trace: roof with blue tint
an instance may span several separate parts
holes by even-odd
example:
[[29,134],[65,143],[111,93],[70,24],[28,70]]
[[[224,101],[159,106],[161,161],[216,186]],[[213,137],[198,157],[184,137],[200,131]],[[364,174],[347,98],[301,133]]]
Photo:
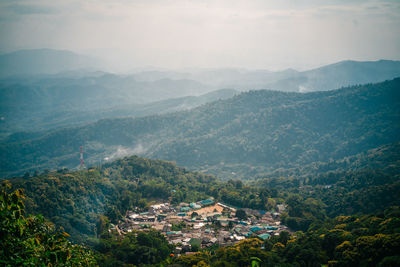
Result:
[[208,200],[204,200],[200,201],[200,204],[204,205],[207,204],[212,204],[214,201],[210,199],[206,199]]
[[264,240],[271,238],[270,237],[270,235],[266,233],[264,234],[258,235],[258,237]]
[[248,228],[250,229],[250,231],[254,232],[258,231],[263,230],[263,228],[256,226]]

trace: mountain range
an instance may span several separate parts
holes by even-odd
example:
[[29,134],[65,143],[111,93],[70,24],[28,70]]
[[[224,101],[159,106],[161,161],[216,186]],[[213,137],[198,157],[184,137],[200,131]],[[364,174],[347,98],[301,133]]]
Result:
[[332,91],[307,93],[282,92],[261,90],[246,92],[228,99],[212,102],[190,110],[162,115],[157,115],[135,118],[121,118],[105,119],[87,125],[44,132],[32,137],[12,135],[0,145],[0,150],[3,160],[1,164],[1,174],[4,177],[38,169],[69,167],[74,169],[79,163],[79,146],[84,145],[87,165],[92,165],[126,155],[137,154],[149,157],[175,161],[182,166],[227,178],[250,178],[280,168],[292,168],[315,162],[323,162],[337,160],[381,146],[399,141],[400,123],[400,78],[381,83],[355,86]]
[[[367,62],[345,61],[302,72],[290,69],[276,72],[264,70],[229,69],[188,69],[177,71],[156,70],[148,71],[139,71],[129,74],[114,74],[95,70],[100,66],[95,64],[91,58],[70,52],[47,49],[26,50],[0,55],[0,139],[17,132],[30,132],[45,131],[51,129],[81,125],[100,119],[127,116],[142,116],[176,111],[193,108],[205,103],[233,96],[233,91],[245,91],[259,89],[300,92],[329,90],[352,85],[379,82],[400,76],[400,62],[385,60]],[[187,97],[205,95],[196,100]]]

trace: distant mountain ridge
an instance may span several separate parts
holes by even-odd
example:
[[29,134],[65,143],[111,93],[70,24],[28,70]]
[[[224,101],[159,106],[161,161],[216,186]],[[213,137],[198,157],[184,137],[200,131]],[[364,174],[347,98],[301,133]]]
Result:
[[241,94],[231,98],[210,103],[188,111],[183,111],[165,115],[133,118],[106,119],[84,126],[47,132],[30,139],[2,144],[0,150],[3,160],[0,165],[2,177],[38,169],[67,167],[72,168],[78,166],[79,146],[84,145],[87,164],[97,164],[106,158],[112,158],[135,154],[156,158],[175,161],[180,165],[227,178],[233,177],[248,178],[280,168],[293,168],[314,162],[324,162],[338,159],[357,154],[387,144],[399,141],[400,123],[400,78],[381,83],[350,87],[338,90],[303,94],[272,91],[253,91]]
[[269,85],[270,89],[286,91],[297,91],[301,92],[320,91],[331,90],[343,87],[369,83],[374,83],[391,79],[400,76],[400,61],[383,60],[362,62],[347,60],[303,72],[295,73],[290,77],[280,80],[275,83]]
[[[141,116],[185,109],[184,104],[191,108],[214,99],[212,94],[198,99],[176,99],[188,96],[198,96],[214,90],[200,83],[190,80],[176,80],[166,79],[149,82],[137,81],[134,76],[123,76],[106,73],[96,72],[94,73],[87,73],[82,76],[78,73],[68,73],[64,75],[38,75],[31,77],[21,78],[17,77],[0,80],[0,115],[3,119],[0,123],[2,127],[1,131],[3,135],[20,131],[36,131],[55,127],[86,123],[95,120],[109,117],[126,116]],[[234,96],[226,90],[215,94],[215,101],[220,97]],[[176,106],[172,105],[173,100],[161,103],[161,102],[168,99],[175,99]],[[160,107],[149,104],[153,102],[159,102]]]
[[[257,70],[250,70],[235,68],[207,69],[191,69],[176,71],[161,70],[143,71],[136,71],[133,75],[137,82],[168,83],[172,80],[181,80],[185,82],[198,82],[212,89],[200,91],[200,94],[213,90],[224,88],[231,88],[242,91],[263,89],[285,91],[302,92],[332,90],[342,87],[368,83],[376,83],[395,78],[400,76],[400,61],[385,60],[371,61],[358,61],[346,60],[305,71],[298,71],[291,69],[279,71]],[[11,53],[0,55],[0,76],[50,74],[65,73],[66,76],[70,75],[78,70],[100,70],[103,66],[99,60],[64,50],[42,49],[33,49],[31,50],[22,50]]]
[[50,74],[79,69],[92,69],[97,68],[99,63],[96,59],[74,53],[70,51],[63,50],[43,49],[34,49],[30,50],[21,50],[14,52],[0,55],[0,76],[21,75]]
[[337,89],[343,87],[369,83],[375,83],[400,77],[400,61],[385,60],[373,61],[357,61],[347,60],[305,71],[298,71],[291,69],[275,72],[264,70],[228,69],[202,70],[195,70],[184,72],[151,71],[135,73],[135,77],[139,80],[148,81],[161,78],[182,79],[188,79],[197,81],[215,87],[226,87],[244,91],[249,90],[263,89],[283,91],[301,92],[322,91]]
[[73,126],[86,124],[100,119],[133,116],[137,117],[174,112],[191,109],[210,102],[222,99],[226,99],[234,96],[238,92],[232,89],[221,89],[203,95],[172,98],[149,103],[139,104],[119,104],[115,101],[114,106],[105,107],[96,109],[80,110],[78,106],[70,110],[62,110],[57,107],[46,109],[47,108],[39,109],[32,105],[32,111],[21,114],[16,108],[12,107],[5,109],[6,105],[1,110],[11,116],[5,116],[8,120],[0,122],[5,132],[8,128],[11,133],[15,129],[21,129],[7,138],[9,140],[17,138],[38,135],[37,131],[43,131],[56,128]]

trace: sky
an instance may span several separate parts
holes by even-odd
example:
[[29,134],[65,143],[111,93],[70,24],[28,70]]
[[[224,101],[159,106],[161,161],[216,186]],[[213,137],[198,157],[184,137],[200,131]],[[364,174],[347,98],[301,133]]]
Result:
[[121,70],[150,66],[173,69],[192,68],[221,68],[230,67],[239,68],[279,70],[289,68],[300,70],[308,69],[344,60],[359,60],[400,59],[400,0],[308,0],[141,0],[134,0],[0,0],[0,51],[4,53],[24,49],[50,48],[68,50],[100,58],[116,69]]

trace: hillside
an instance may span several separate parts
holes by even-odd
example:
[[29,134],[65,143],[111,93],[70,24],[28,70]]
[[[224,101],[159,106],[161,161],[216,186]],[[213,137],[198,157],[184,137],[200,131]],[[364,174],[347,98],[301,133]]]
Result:
[[[197,201],[203,199],[207,196],[206,191],[210,191],[211,187],[216,185],[217,181],[214,177],[190,172],[171,163],[163,161],[150,160],[136,157],[129,157],[103,165],[101,169],[93,169],[71,172],[64,170],[43,173],[32,177],[24,177],[9,179],[14,188],[23,188],[27,197],[25,204],[28,213],[43,214],[46,218],[65,229],[76,240],[87,243],[87,237],[96,235],[96,224],[101,216],[105,215],[114,222],[129,209],[136,207],[144,208],[152,200],[165,201],[169,199],[174,203],[182,201]],[[175,190],[181,192],[175,196],[171,193]]]
[[42,214],[51,221],[64,228],[74,239],[87,242],[87,238],[96,235],[96,225],[102,216],[106,216],[110,220],[115,223],[126,211],[135,207],[143,209],[152,202],[169,201],[173,204],[197,201],[213,196],[216,200],[238,207],[266,210],[276,209],[275,205],[284,202],[288,205],[289,213],[281,219],[293,230],[307,230],[311,223],[320,221],[327,216],[334,217],[340,215],[365,214],[380,212],[388,207],[400,205],[400,189],[399,176],[400,162],[396,143],[368,153],[369,163],[359,163],[357,169],[348,168],[342,171],[339,167],[336,171],[322,171],[317,174],[310,171],[306,179],[295,177],[264,177],[253,181],[246,185],[238,180],[220,181],[215,177],[189,171],[170,162],[142,158],[134,156],[116,160],[88,170],[70,171],[63,169],[56,171],[47,171],[31,176],[27,175],[9,179],[14,188],[23,188],[27,197],[25,204],[28,214]]
[[[1,127],[0,132],[3,136],[20,131],[35,131],[77,124],[81,124],[104,118],[123,116],[140,116],[184,109],[194,107],[210,101],[233,96],[232,90],[220,90],[211,95],[212,89],[200,83],[189,80],[176,80],[166,79],[149,82],[141,82],[136,80],[134,76],[117,75],[99,72],[79,72],[77,73],[65,73],[57,75],[40,75],[0,79],[0,107]],[[208,92],[211,93],[198,99],[176,99],[188,96],[199,96]],[[169,102],[159,102],[169,99],[175,99]],[[150,104],[156,102],[161,103]]]
[[[117,259],[130,263],[139,257],[124,257],[129,250],[130,255],[140,255],[142,252],[136,250],[137,242],[133,242],[129,233],[123,239],[114,231],[109,231],[111,222],[117,222],[126,211],[136,208],[144,209],[153,203],[169,201],[173,205],[183,202],[196,201],[212,196],[215,200],[240,207],[261,210],[274,210],[279,203],[287,203],[287,212],[282,213],[281,221],[292,230],[303,230],[290,236],[287,231],[263,241],[259,239],[246,239],[234,246],[236,253],[232,254],[232,247],[210,248],[213,256],[208,258],[205,249],[200,254],[180,257],[173,259],[178,263],[190,266],[189,262],[219,262],[219,258],[214,256],[220,254],[225,261],[232,260],[237,263],[239,254],[242,262],[248,262],[250,256],[244,250],[250,248],[253,256],[258,257],[272,266],[286,262],[326,262],[330,259],[335,259],[341,262],[356,262],[361,259],[379,262],[386,256],[393,255],[398,247],[399,211],[399,195],[400,189],[398,176],[399,162],[393,159],[388,161],[390,168],[364,168],[363,173],[350,171],[328,187],[324,185],[331,183],[332,173],[328,171],[321,180],[311,179],[299,186],[301,179],[281,178],[277,180],[260,180],[250,186],[234,180],[222,182],[211,176],[190,172],[171,163],[163,161],[145,159],[134,156],[105,164],[96,168],[73,172],[65,170],[46,172],[30,177],[24,177],[9,179],[14,188],[22,188],[26,196],[25,203],[27,214],[42,214],[58,226],[62,226],[72,237],[74,241],[88,245],[97,250],[97,259],[100,265],[112,266]],[[393,158],[393,153],[399,153],[386,146],[368,154],[375,154],[369,161],[377,166],[386,166],[379,161]],[[387,242],[380,255],[367,255],[368,246],[374,246],[375,242]],[[148,240],[156,240],[161,235],[154,231],[150,231]],[[344,250],[337,251],[336,247],[346,241]],[[390,167],[395,169],[397,174],[391,177]],[[346,249],[354,252],[351,257],[347,257]],[[311,246],[315,247],[312,252],[307,249]],[[264,243],[265,249],[258,249]],[[305,253],[314,257],[304,257]]]
[[372,213],[385,209],[385,207],[398,205],[398,199],[400,199],[400,177],[399,173],[400,167],[400,142],[384,145],[353,156],[338,160],[332,160],[328,162],[315,162],[311,164],[290,169],[279,169],[271,173],[262,175],[257,181],[252,182],[253,186],[260,186],[270,188],[275,188],[279,191],[286,191],[300,194],[307,198],[319,199],[324,203],[326,214],[331,217],[345,214],[347,215],[359,213],[365,214]]
[[[400,62],[384,60],[369,62],[345,61],[302,72],[290,69],[281,71],[234,69],[195,69],[176,71],[142,71],[127,75],[115,74],[78,67],[73,64],[85,61],[86,57],[66,51],[44,49],[38,50],[18,51],[14,53],[1,56],[5,64],[22,64],[22,67],[15,66],[21,73],[17,75],[5,76],[0,79],[0,139],[17,132],[38,131],[84,124],[100,119],[125,116],[141,116],[183,110],[206,102],[194,100],[195,104],[191,104],[192,99],[173,100],[168,102],[159,102],[165,100],[191,96],[198,96],[217,90],[224,88],[231,88],[237,91],[242,91],[263,89],[283,91],[306,92],[336,89],[342,87],[368,83],[375,83],[400,76]],[[6,66],[2,69],[10,71],[14,68]],[[34,72],[30,72],[25,68],[31,68]],[[234,94],[227,94],[223,99]],[[219,98],[210,98],[211,101]]]
[[397,142],[400,129],[400,78],[382,83],[351,87],[333,91],[302,94],[268,91],[253,91],[241,94],[232,98],[207,104],[192,110],[163,115],[138,118],[105,119],[85,126],[64,129],[44,133],[31,139],[5,143],[0,146],[0,153],[4,159],[1,163],[1,176],[6,176],[19,174],[37,169],[54,169],[62,167],[75,168],[79,163],[79,146],[85,146],[85,157],[87,165],[96,164],[109,158],[133,154],[175,161],[180,165],[218,175],[223,178],[237,177],[248,178],[279,168],[296,167],[313,162],[335,160],[360,153],[388,143]]
[[[397,165],[400,164],[400,145],[399,141],[394,143],[386,144],[354,155],[335,160],[332,159],[326,162],[315,162],[297,167],[298,168],[277,169],[267,173],[261,174],[259,178],[264,177],[272,178],[287,177],[295,177],[300,180],[306,180],[312,177],[318,177],[321,173],[326,174],[341,173],[363,170],[364,168],[375,169],[382,169],[384,172],[394,176],[398,175],[397,170]],[[337,179],[336,175],[328,179],[322,179],[326,185],[330,182],[338,180]]]
[[[161,85],[146,97],[137,90],[122,92],[120,96],[111,85],[101,88],[104,84],[100,82],[88,86],[85,81],[79,80],[74,81],[62,79],[56,79],[53,84],[43,89],[43,81],[34,85],[17,85],[12,85],[13,89],[6,89],[0,90],[1,101],[0,114],[3,118],[0,122],[1,127],[0,134],[4,137],[17,132],[32,132],[71,126],[86,124],[100,119],[127,116],[135,116],[135,117],[172,112],[190,109],[215,100],[228,98],[234,96],[237,92],[232,89],[223,89],[196,96],[190,96],[178,97],[180,93],[163,95],[156,90],[164,90]],[[190,85],[187,83],[181,87],[186,87],[190,89]],[[179,87],[179,82],[175,82],[175,86]],[[191,92],[180,92],[185,95]],[[64,90],[71,90],[68,94]],[[135,86],[133,81],[130,85]],[[152,98],[156,102],[151,102]],[[146,87],[151,85],[142,85]]]

